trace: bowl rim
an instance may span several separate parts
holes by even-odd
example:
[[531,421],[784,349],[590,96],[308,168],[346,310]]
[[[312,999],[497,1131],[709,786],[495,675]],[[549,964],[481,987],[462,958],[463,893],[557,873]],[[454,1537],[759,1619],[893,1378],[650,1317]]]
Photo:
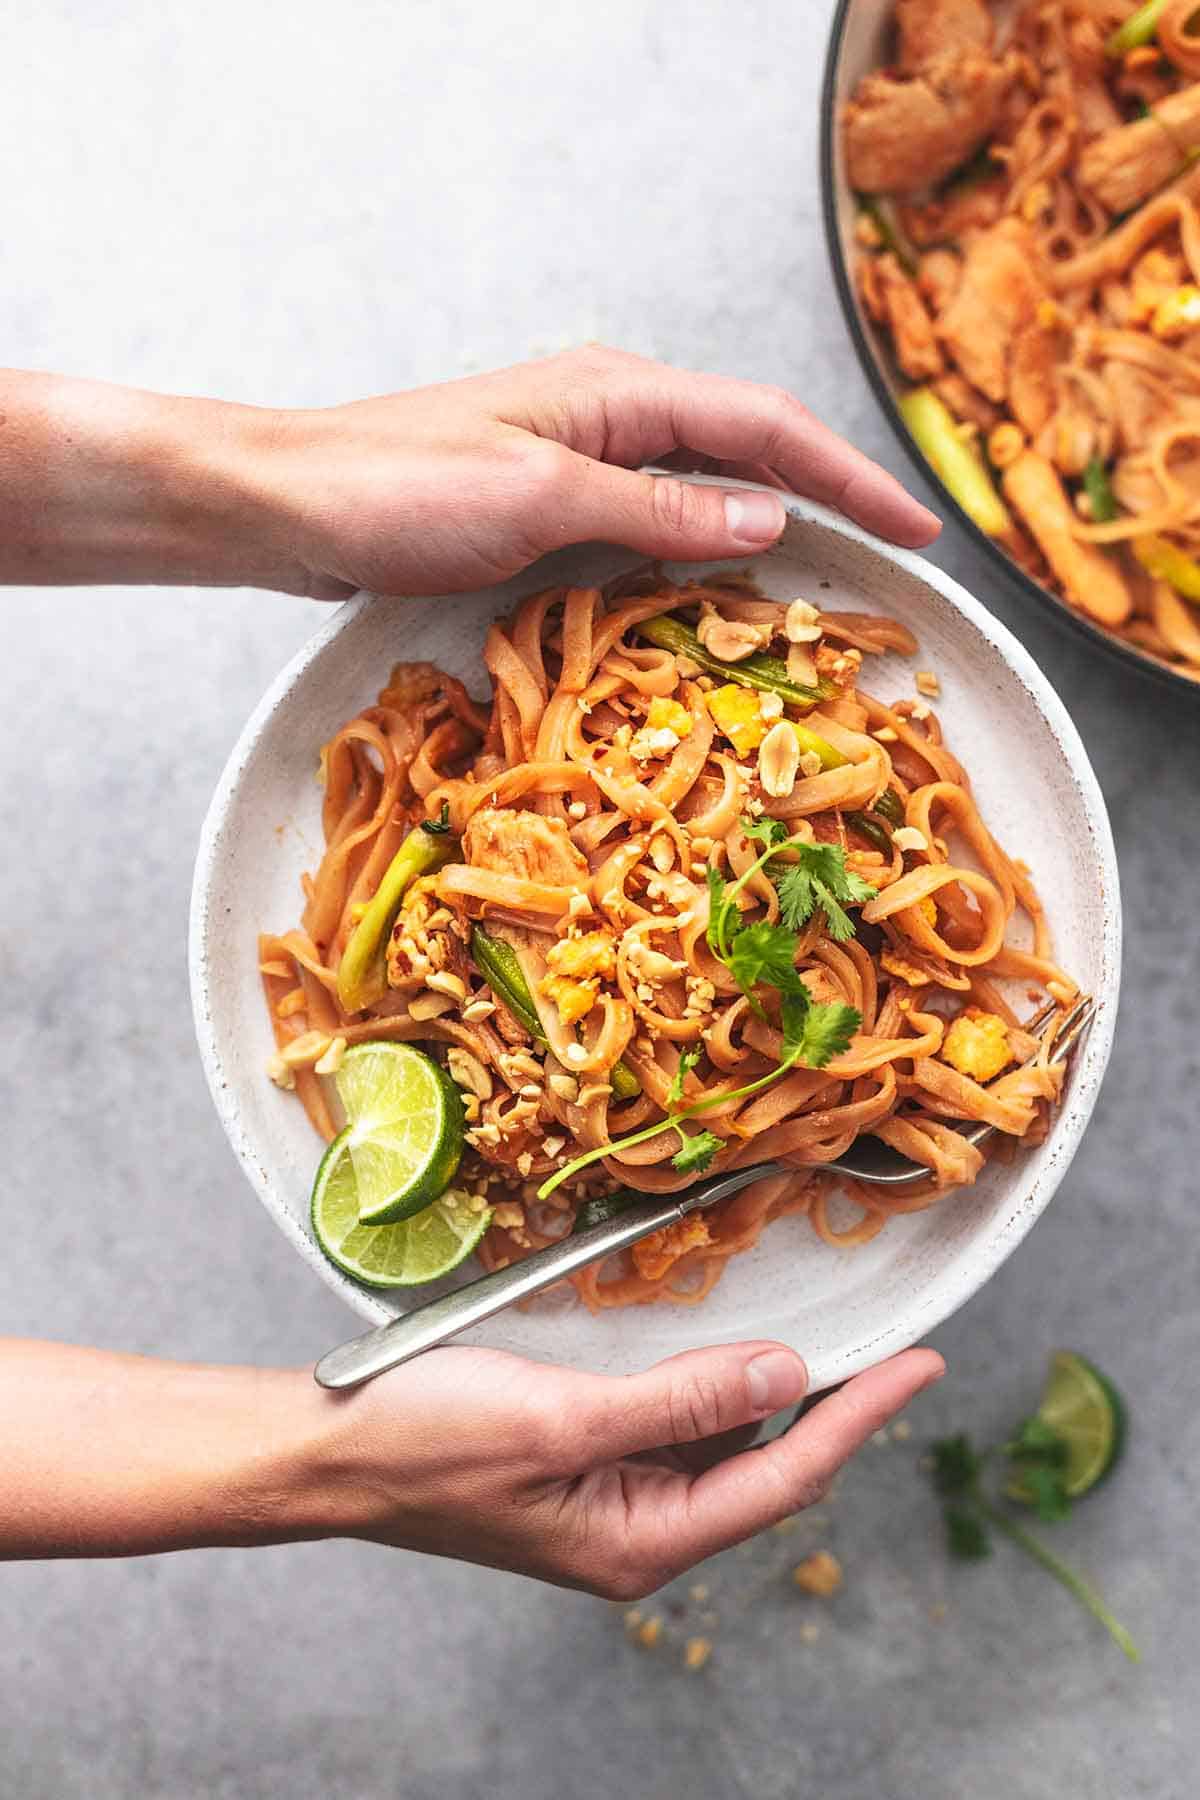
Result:
[[[913,551],[887,543],[816,502],[780,493],[792,521],[816,524],[867,548],[931,588],[970,624],[1018,681],[1049,726],[1084,804],[1104,892],[1095,1019],[1073,1063],[1071,1093],[1055,1115],[1048,1141],[1054,1152],[1029,1188],[1019,1187],[987,1226],[987,1233],[951,1280],[949,1270],[866,1342],[858,1338],[809,1367],[813,1392],[839,1382],[910,1345],[948,1319],[981,1290],[1045,1211],[1069,1168],[1097,1103],[1112,1049],[1121,983],[1122,907],[1116,851],[1105,801],[1082,738],[1052,683],[1019,639],[952,576]],[[213,1104],[241,1169],[271,1218],[319,1276],[363,1318],[382,1324],[396,1316],[378,1295],[345,1276],[319,1250],[301,1219],[278,1194],[241,1116],[238,1082],[227,1078],[214,1018],[208,944],[218,860],[242,776],[275,714],[314,662],[371,607],[422,604],[435,596],[393,602],[361,591],[340,606],[281,668],[246,721],[218,779],[200,831],[192,884],[188,942],[189,979],[197,1044]],[[536,563],[519,578],[537,584]]]
[[819,159],[821,203],[826,241],[844,321],[861,367],[882,410],[915,470],[928,482],[957,521],[1022,596],[1038,603],[1052,618],[1129,670],[1134,669],[1176,692],[1187,691],[1195,698],[1200,685],[1133,645],[1115,637],[1017,566],[966,512],[915,443],[906,426],[860,318],[852,279],[844,257],[840,231],[836,174],[837,86],[842,48],[849,15],[857,0],[837,0],[829,34],[819,108]]

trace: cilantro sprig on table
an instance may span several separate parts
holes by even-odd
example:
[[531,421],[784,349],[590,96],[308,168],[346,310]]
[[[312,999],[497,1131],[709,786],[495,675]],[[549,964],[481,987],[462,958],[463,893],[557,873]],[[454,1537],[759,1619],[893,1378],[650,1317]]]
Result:
[[1018,1546],[1067,1589],[1081,1605],[1101,1623],[1131,1662],[1140,1662],[1140,1653],[1130,1636],[1096,1592],[1082,1577],[1013,1516],[983,1484],[988,1465],[1000,1458],[1007,1458],[1007,1475],[1002,1487],[1019,1475],[1020,1489],[1043,1522],[1056,1523],[1069,1516],[1074,1504],[1067,1491],[1065,1477],[1069,1448],[1066,1439],[1037,1414],[1025,1420],[1007,1444],[979,1452],[964,1431],[938,1440],[931,1446],[930,1477],[941,1502],[947,1550],[956,1560],[980,1561],[991,1554],[996,1531]]
[[[824,913],[829,934],[840,942],[853,935],[854,925],[841,903],[858,904],[874,896],[875,890],[846,868],[844,854],[837,845],[813,844],[791,835],[781,821],[765,818],[740,820],[746,838],[767,844],[763,854],[730,884],[710,865],[707,874],[710,908],[707,941],[714,955],[727,967],[759,1019],[767,1017],[758,989],[773,989],[778,1001],[782,1042],[778,1066],[743,1087],[685,1104],[686,1077],[701,1059],[701,1045],[685,1049],[667,1092],[667,1116],[650,1126],[584,1153],[556,1172],[538,1191],[541,1198],[592,1162],[633,1147],[671,1129],[678,1133],[680,1145],[671,1162],[679,1172],[700,1174],[707,1170],[726,1141],[707,1129],[691,1135],[682,1126],[706,1110],[751,1096],[777,1081],[795,1065],[819,1070],[848,1048],[862,1016],[844,1003],[815,1003],[795,966],[800,933],[819,907]],[[765,867],[780,896],[781,923],[743,923],[737,897],[754,873]],[[785,850],[797,858],[767,868]]]

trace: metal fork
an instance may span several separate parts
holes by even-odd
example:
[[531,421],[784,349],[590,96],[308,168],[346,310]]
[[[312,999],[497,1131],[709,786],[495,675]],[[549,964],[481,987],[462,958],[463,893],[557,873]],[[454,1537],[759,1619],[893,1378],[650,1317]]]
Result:
[[[734,1194],[763,1176],[798,1172],[784,1162],[764,1161],[706,1178],[685,1191],[667,1196],[638,1196],[626,1211],[578,1232],[349,1341],[326,1354],[315,1367],[315,1380],[326,1389],[342,1389],[356,1386],[481,1323],[515,1303],[532,1296],[585,1267]],[[929,1169],[891,1149],[880,1140],[864,1135],[842,1156],[821,1167],[861,1181],[897,1189],[929,1177]],[[1036,1032],[1045,1027],[1056,1061],[1069,1057],[1092,1020],[1095,1002],[1082,994],[1065,1014],[1052,1002],[1025,1027]],[[985,1123],[955,1125],[969,1144],[979,1146],[993,1136],[997,1128]],[[1029,1066],[1041,1053],[1046,1037],[1023,1066]]]

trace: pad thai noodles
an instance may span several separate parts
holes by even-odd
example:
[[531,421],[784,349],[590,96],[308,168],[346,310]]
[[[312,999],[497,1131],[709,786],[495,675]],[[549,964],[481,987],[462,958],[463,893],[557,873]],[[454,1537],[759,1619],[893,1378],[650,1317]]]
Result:
[[[296,928],[260,939],[260,961],[277,1047],[270,1074],[296,1093],[323,1139],[335,1135],[329,1082],[348,1046],[385,1037],[425,1046],[464,1094],[467,1148],[457,1180],[493,1212],[479,1255],[493,1269],[561,1236],[619,1189],[661,1194],[689,1186],[703,1171],[780,1158],[793,1167],[573,1278],[589,1306],[699,1300],[773,1219],[803,1213],[827,1245],[862,1245],[896,1213],[922,1209],[976,1176],[986,1155],[1042,1140],[1064,1072],[1020,1021],[1027,1003],[1068,1004],[1078,989],[1054,960],[1042,906],[1027,869],[996,844],[938,723],[934,671],[916,670],[908,696],[887,704],[858,684],[866,660],[918,647],[895,620],[767,599],[741,574],[674,586],[651,568],[599,588],[555,588],[531,596],[486,632],[487,703],[430,663],[397,664],[373,705],[343,725],[321,752],[325,849]],[[819,1172],[866,1132],[926,1166],[928,1178],[898,1195]],[[1000,1133],[981,1151],[952,1128],[951,1120],[989,1121]]]
[[962,506],[1030,574],[1100,626],[1192,678],[1200,677],[1200,26],[1195,0],[1150,0],[1135,10],[1123,0],[1029,0],[1014,7],[977,0],[896,0],[894,62],[864,78],[841,119],[848,179],[860,196],[858,283],[865,309],[889,336],[900,371],[915,385],[900,401],[911,434]]

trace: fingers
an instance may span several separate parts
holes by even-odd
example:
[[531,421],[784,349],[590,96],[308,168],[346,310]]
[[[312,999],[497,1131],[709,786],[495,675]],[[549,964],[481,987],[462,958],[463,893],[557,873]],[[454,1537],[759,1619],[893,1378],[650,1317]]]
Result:
[[[541,365],[538,382],[558,386],[559,404],[552,410],[564,442],[601,462],[631,467],[681,448],[734,463],[767,464],[794,490],[834,507],[868,529],[910,548],[930,543],[941,527],[935,515],[906,492],[898,481],[815,418],[793,395],[781,388],[677,369],[620,352],[591,348]],[[727,555],[727,548],[706,547],[693,555]],[[703,504],[710,527],[716,520],[715,501]],[[653,545],[621,539],[650,553],[666,554]],[[667,508],[681,503],[670,497],[657,503]]]
[[832,1478],[866,1440],[944,1372],[943,1360],[932,1350],[914,1348],[858,1376],[817,1405],[784,1435],[765,1447],[743,1453],[707,1471],[674,1496],[661,1526],[675,1547],[680,1566],[686,1566],[762,1530],[819,1499]]
[[774,494],[746,490],[728,491],[666,476],[654,476],[575,457],[576,477],[566,497],[565,528],[571,541],[593,539],[624,545],[645,555],[672,560],[700,561],[755,554],[777,540],[788,518],[782,501]]
[[801,1358],[785,1346],[765,1341],[715,1347],[674,1356],[637,1375],[621,1379],[596,1378],[590,1404],[584,1401],[589,1460],[597,1464],[669,1445],[692,1444],[758,1421],[801,1398],[807,1387],[807,1372]]

